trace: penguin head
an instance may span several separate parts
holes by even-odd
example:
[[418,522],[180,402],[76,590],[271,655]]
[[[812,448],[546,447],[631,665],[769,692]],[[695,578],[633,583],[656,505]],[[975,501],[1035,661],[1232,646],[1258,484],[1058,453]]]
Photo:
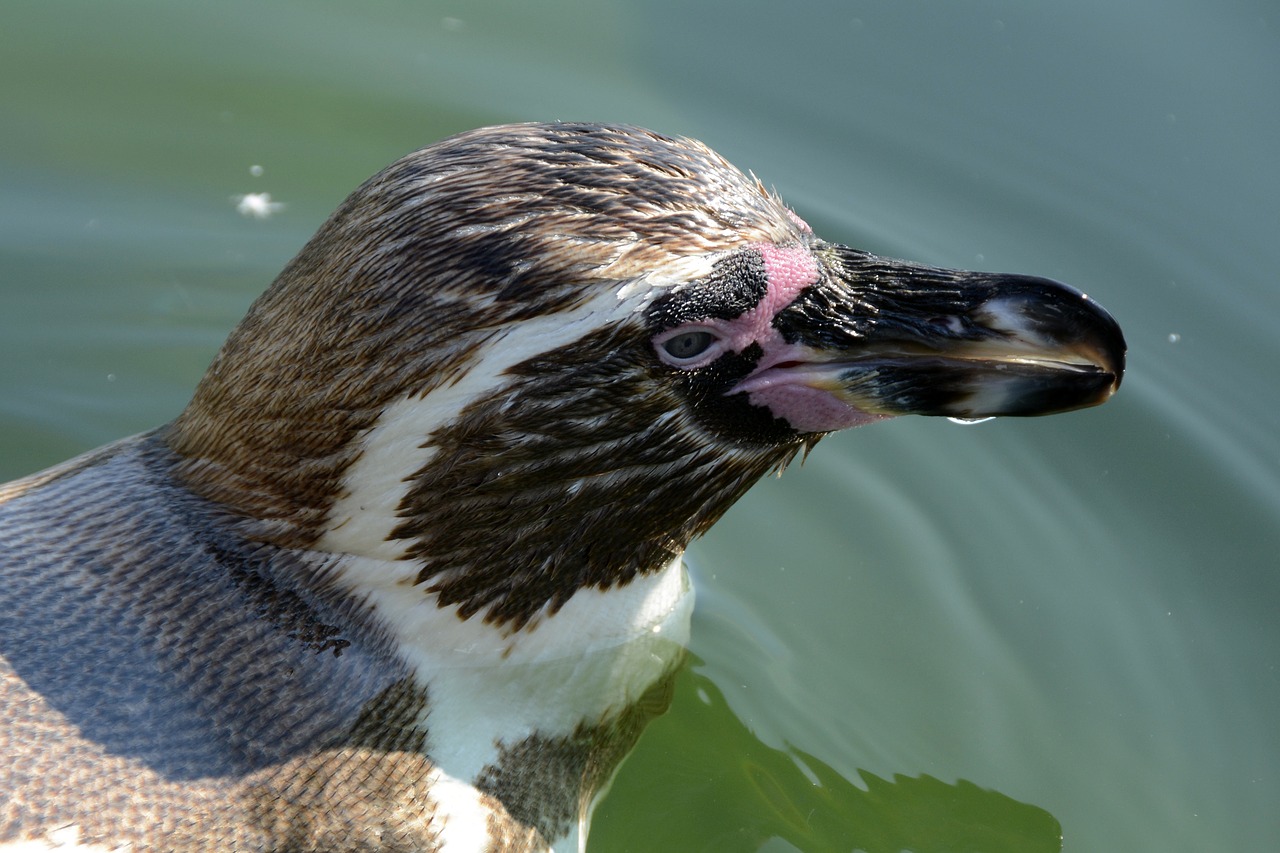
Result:
[[214,361],[187,409],[164,434],[190,489],[228,511],[241,535],[267,544],[412,564],[414,583],[461,613],[519,627],[543,607],[556,608],[582,586],[608,588],[666,564],[716,521],[751,484],[829,432],[906,413],[970,418],[1051,413],[1103,402],[1120,383],[1125,345],[1114,319],[1081,293],[1044,279],[951,271],[884,259],[821,240],[773,194],[700,143],[624,126],[556,123],[503,126],[461,134],[405,157],[357,188],[252,307]]

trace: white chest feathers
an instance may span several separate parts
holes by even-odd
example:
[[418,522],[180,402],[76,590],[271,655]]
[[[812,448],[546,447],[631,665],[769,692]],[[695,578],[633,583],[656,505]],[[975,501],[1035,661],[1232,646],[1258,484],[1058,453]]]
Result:
[[[503,750],[532,738],[549,741],[569,737],[631,707],[679,663],[687,643],[694,596],[682,559],[676,558],[661,571],[610,590],[581,589],[555,614],[542,613],[518,632],[486,624],[481,615],[459,620],[456,606],[438,607],[434,597],[412,583],[417,570],[413,562],[354,557],[345,559],[334,580],[369,603],[375,620],[389,633],[427,697],[424,726],[428,732],[427,752],[443,776],[432,790],[445,814],[456,812],[455,831],[477,823],[464,816],[477,809],[475,785],[486,770],[508,759]],[[556,849],[576,849],[590,815],[590,806],[579,815],[580,832],[557,842]],[[441,837],[447,851],[473,849],[446,824]]]

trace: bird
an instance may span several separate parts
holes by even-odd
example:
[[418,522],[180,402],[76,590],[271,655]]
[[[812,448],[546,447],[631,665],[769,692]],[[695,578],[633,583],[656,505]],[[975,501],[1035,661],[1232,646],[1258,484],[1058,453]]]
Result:
[[231,851],[516,851],[584,849],[592,809],[647,721],[664,710],[687,644],[694,593],[681,556],[751,485],[835,431],[909,414],[967,419],[1049,414],[1103,403],[1121,384],[1126,348],[1119,325],[1095,300],[1068,286],[1033,276],[957,271],[890,259],[821,239],[776,193],[699,142],[625,125],[549,121],[482,128],[447,138],[398,160],[354,190],[247,311],[175,420],[0,488],[0,849]]

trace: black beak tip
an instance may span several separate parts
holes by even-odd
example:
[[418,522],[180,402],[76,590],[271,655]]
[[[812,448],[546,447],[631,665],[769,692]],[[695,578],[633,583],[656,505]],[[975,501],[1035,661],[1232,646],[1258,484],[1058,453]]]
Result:
[[1111,314],[1101,304],[1084,294],[1080,295],[1090,311],[1094,324],[1092,337],[1100,354],[1099,364],[1102,370],[1111,376],[1111,393],[1118,389],[1123,379],[1126,366],[1127,344],[1121,327]]

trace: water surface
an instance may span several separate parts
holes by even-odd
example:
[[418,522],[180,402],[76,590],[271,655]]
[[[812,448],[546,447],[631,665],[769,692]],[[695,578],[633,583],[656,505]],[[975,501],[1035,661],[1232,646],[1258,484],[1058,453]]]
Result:
[[[1280,571],[1279,227],[1280,25],[1271,4],[1199,0],[1041,3],[739,2],[218,3],[11,2],[0,31],[0,475],[5,480],[174,417],[231,325],[347,191],[395,157],[450,133],[486,123],[553,118],[626,121],[699,137],[776,188],[826,238],[929,263],[1048,275],[1083,288],[1115,313],[1130,340],[1130,370],[1119,396],[1104,408],[1049,419],[964,426],[918,419],[876,425],[826,439],[805,465],[758,486],[691,554],[699,590],[691,669],[681,679],[673,712],[652,727],[598,812],[592,850],[714,849],[1054,849],[1059,826],[1066,851],[1268,851],[1280,848]],[[263,221],[237,215],[235,196],[266,191],[287,207]]]

